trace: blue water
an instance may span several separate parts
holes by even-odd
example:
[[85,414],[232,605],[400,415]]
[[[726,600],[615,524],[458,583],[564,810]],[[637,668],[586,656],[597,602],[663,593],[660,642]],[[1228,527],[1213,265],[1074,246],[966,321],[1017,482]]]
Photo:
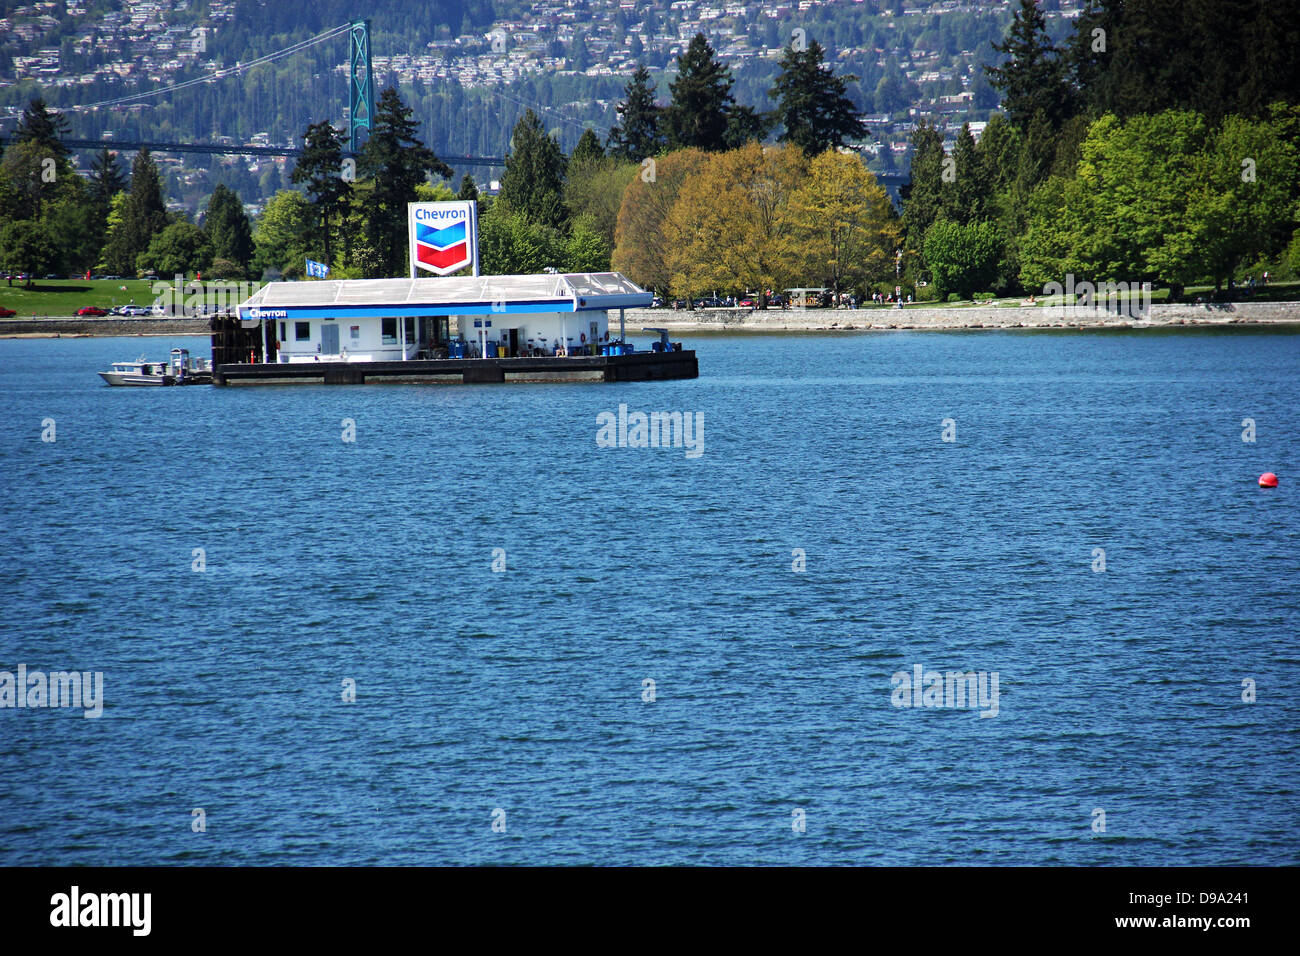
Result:
[[[69,709],[0,709],[0,864],[180,864],[1292,864],[1298,862],[1300,543],[1300,335],[1290,330],[1004,332],[685,338],[700,350],[699,380],[619,385],[105,388],[95,370],[201,338],[0,341],[0,669],[103,671],[105,704],[100,720]],[[619,407],[703,413],[704,451],[596,447],[596,415]],[[998,673],[999,711],[892,706],[890,675],[916,666]],[[1257,442],[1242,442],[1242,418],[1256,420]],[[1256,487],[1261,472],[1278,472],[1280,489]],[[207,832],[192,833],[193,809],[205,810]],[[1257,702],[1242,702],[1245,678],[1256,681]],[[355,420],[356,442],[343,442],[342,419]],[[55,442],[40,440],[45,418],[55,419]]]

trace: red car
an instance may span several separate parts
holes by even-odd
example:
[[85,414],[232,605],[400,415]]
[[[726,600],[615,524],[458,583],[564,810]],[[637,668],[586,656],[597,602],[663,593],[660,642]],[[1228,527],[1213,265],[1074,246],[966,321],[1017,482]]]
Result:
[[107,316],[108,312],[102,308],[91,306],[79,308],[76,314],[79,316],[91,316],[100,317]]
[[0,307],[0,318],[8,318],[13,317],[17,314],[15,311],[4,307]]

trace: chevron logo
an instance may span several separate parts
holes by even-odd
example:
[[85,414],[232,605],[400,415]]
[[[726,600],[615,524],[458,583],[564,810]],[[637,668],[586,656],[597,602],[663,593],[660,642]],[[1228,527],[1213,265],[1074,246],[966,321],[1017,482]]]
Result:
[[441,275],[448,274],[471,264],[472,258],[468,240],[467,222],[463,219],[440,228],[433,227],[417,220],[415,226],[416,261],[423,268]]

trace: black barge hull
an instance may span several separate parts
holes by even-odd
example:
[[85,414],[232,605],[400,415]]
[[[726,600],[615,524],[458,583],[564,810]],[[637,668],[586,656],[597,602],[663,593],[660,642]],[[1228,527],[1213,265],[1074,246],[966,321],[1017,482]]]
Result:
[[328,362],[280,364],[222,364],[214,366],[213,383],[217,385],[290,384],[332,384],[351,385],[385,383],[460,384],[572,382],[620,382],[698,378],[698,365],[695,350],[687,351],[634,353],[630,355],[526,358],[484,358],[442,359],[395,362]]

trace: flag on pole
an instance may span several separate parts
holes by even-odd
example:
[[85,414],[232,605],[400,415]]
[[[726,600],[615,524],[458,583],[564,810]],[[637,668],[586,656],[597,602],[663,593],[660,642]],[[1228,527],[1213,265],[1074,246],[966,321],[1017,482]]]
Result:
[[309,277],[315,277],[324,278],[328,276],[330,270],[328,266],[322,263],[307,258],[306,263],[306,275]]

